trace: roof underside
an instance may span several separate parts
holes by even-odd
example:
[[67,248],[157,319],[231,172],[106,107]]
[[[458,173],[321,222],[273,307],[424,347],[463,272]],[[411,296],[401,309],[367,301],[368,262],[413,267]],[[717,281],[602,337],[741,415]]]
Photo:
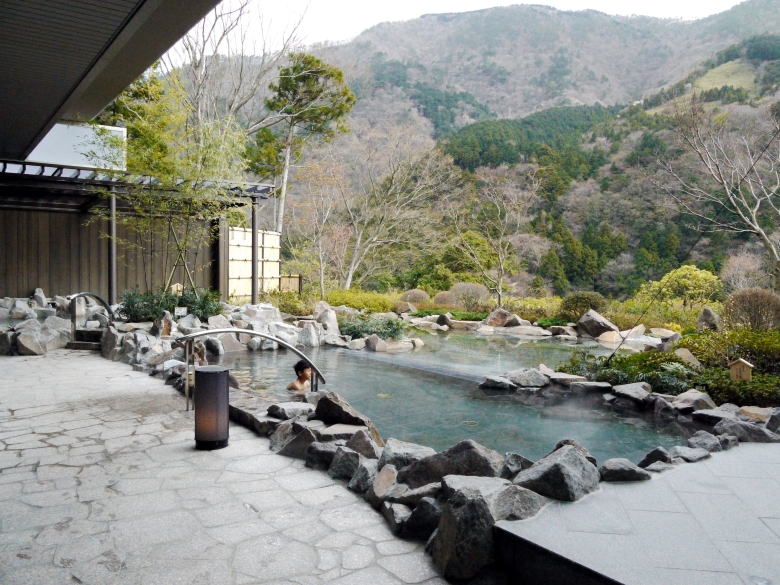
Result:
[[86,120],[93,117],[202,18],[220,0],[3,0],[0,15],[0,146],[0,158],[24,160],[57,120]]
[[[0,210],[5,209],[89,213],[96,207],[107,206],[107,192],[114,191],[119,195],[118,207],[126,212],[132,210],[123,200],[122,195],[129,188],[143,186],[161,197],[178,195],[175,190],[158,189],[156,181],[152,177],[125,173],[111,173],[79,167],[0,160]],[[207,182],[203,186],[223,190],[224,203],[226,207],[246,205],[251,199],[267,199],[273,189],[273,185],[259,183],[237,182]]]

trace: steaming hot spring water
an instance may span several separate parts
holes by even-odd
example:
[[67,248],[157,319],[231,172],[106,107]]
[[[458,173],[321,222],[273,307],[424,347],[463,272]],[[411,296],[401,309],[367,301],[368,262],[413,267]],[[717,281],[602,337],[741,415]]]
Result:
[[[377,353],[328,347],[309,348],[305,351],[328,379],[321,389],[335,391],[372,419],[385,438],[393,437],[443,450],[461,440],[471,438],[502,453],[513,451],[535,459],[547,454],[560,439],[571,438],[588,448],[599,461],[614,457],[626,457],[635,462],[656,445],[669,447],[682,442],[682,437],[672,429],[658,427],[648,420],[622,416],[600,408],[572,401],[553,407],[527,406],[508,396],[488,396],[476,386],[487,375],[498,375],[522,367],[537,367],[541,362],[554,369],[568,360],[577,346],[548,340],[525,340],[517,338],[483,338],[467,333],[451,333],[424,336],[425,347],[406,353]],[[298,358],[290,352],[280,350],[275,352],[235,353],[225,355],[221,363],[231,369],[243,388],[273,402],[290,400],[286,387],[295,377],[292,367]],[[589,348],[595,354],[604,354],[608,351],[593,343]]]

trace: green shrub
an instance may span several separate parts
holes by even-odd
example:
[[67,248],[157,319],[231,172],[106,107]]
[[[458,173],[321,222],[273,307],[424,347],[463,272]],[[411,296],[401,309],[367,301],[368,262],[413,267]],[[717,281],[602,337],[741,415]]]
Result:
[[655,392],[671,394],[679,394],[690,388],[691,383],[696,377],[696,373],[691,370],[674,354],[658,352],[645,352],[628,355],[617,355],[607,364],[607,357],[595,357],[585,351],[575,352],[568,364],[559,369],[567,372],[585,376],[591,380],[608,382],[614,385],[641,382],[649,383]]
[[221,313],[222,309],[219,291],[207,289],[198,289],[197,291],[192,289],[186,289],[178,299],[178,306],[188,307],[188,312],[205,321],[210,317]]
[[576,321],[589,310],[592,309],[602,314],[608,306],[608,300],[598,292],[582,291],[570,294],[563,299],[560,310],[560,318],[570,321]]
[[557,316],[560,310],[561,302],[561,297],[548,297],[539,298],[531,297],[505,297],[503,304],[505,309],[516,314],[522,318],[530,321],[535,322],[543,318],[548,318]]
[[708,393],[717,403],[729,402],[740,405],[771,406],[780,405],[780,375],[770,374],[754,373],[750,382],[738,381],[731,380],[727,369],[711,368],[704,371],[697,379],[697,386]]
[[746,328],[756,330],[767,330],[780,329],[780,296],[768,290],[757,288],[750,288],[734,292],[727,300],[724,305],[722,314],[725,324],[732,328]]
[[430,296],[426,291],[419,289],[413,289],[405,292],[401,295],[400,300],[413,304],[426,303],[430,301]]
[[296,316],[311,315],[313,308],[313,303],[310,298],[303,296],[291,291],[270,291],[262,294],[262,300],[270,303],[277,307],[281,312]]
[[706,332],[699,334],[686,336],[679,342],[679,346],[688,348],[705,367],[726,368],[731,361],[740,358],[747,360],[755,366],[755,372],[762,373],[780,374],[780,331],[754,331],[747,329],[737,329],[718,332]]
[[681,299],[685,305],[707,303],[711,301],[722,301],[724,288],[722,281],[712,272],[698,268],[692,265],[684,265],[669,272],[658,281],[651,281],[642,285],[636,295],[638,299],[646,301],[656,300],[665,301],[676,299]]
[[401,335],[403,331],[403,322],[399,319],[387,316],[353,315],[355,316],[345,316],[339,319],[339,327],[342,334],[347,335],[353,338],[360,338],[375,334],[384,339],[398,339]]
[[485,312],[472,312],[452,310],[445,307],[443,308],[438,308],[419,310],[412,314],[413,317],[425,317],[433,315],[439,315],[445,313],[450,313],[455,320],[470,321],[481,321],[487,318],[489,313]]
[[552,326],[563,326],[567,325],[568,321],[557,317],[544,317],[536,321],[538,326],[546,328]]
[[327,302],[332,306],[336,306],[345,305],[354,308],[374,313],[377,312],[388,312],[393,310],[395,299],[391,295],[379,293],[364,291],[356,289],[331,290],[327,295]]
[[152,321],[162,316],[165,310],[173,314],[180,297],[167,290],[153,291],[144,293],[134,290],[127,290],[122,295],[120,301],[122,305],[119,311],[119,315],[130,322],[139,322]]

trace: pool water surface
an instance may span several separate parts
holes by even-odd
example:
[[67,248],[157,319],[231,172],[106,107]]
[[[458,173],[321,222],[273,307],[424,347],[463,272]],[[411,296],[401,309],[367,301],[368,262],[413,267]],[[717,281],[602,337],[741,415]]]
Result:
[[[498,338],[481,338],[467,333],[424,336],[426,347],[407,353],[391,354],[323,347],[305,350],[328,379],[322,389],[336,391],[372,419],[384,437],[392,437],[427,445],[440,451],[468,437],[501,452],[514,451],[531,458],[543,457],[560,439],[571,438],[584,445],[601,461],[611,457],[626,457],[636,462],[649,450],[658,445],[669,446],[685,443],[681,436],[669,429],[661,429],[646,420],[620,417],[611,412],[573,402],[554,407],[528,407],[507,396],[487,397],[476,385],[487,374],[499,374],[521,367],[537,367],[541,362],[553,368],[569,360],[574,347],[549,340],[538,341]],[[288,400],[287,384],[295,378],[292,367],[298,359],[293,353],[282,351],[226,354],[221,361],[238,379],[243,389],[256,393],[271,401]],[[596,353],[608,351],[592,345],[590,350]]]

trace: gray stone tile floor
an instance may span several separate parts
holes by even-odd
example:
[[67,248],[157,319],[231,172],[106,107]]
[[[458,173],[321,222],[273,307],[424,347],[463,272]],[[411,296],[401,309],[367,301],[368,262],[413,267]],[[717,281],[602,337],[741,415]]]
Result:
[[[283,585],[371,585],[410,584],[443,585],[419,543],[397,539],[390,533],[380,515],[338,481],[304,467],[303,462],[270,453],[267,440],[231,424],[229,447],[211,452],[195,451],[192,414],[184,411],[184,400],[161,381],[89,353],[59,350],[42,357],[0,357],[0,584],[5,585],[115,584],[130,585],[249,585],[257,583]],[[778,525],[765,524],[762,529],[776,537],[762,542],[766,547],[777,541]],[[760,525],[745,526],[744,535],[757,539],[763,534]],[[740,557],[737,546],[723,553]],[[701,506],[717,505],[717,501],[702,501]]]
[[626,484],[602,484],[599,490],[578,502],[549,504],[537,517],[523,521],[500,523],[502,527],[627,585],[780,585],[780,444],[742,444],[736,449],[714,454],[712,458],[695,464],[685,464],[656,476],[650,481]]

